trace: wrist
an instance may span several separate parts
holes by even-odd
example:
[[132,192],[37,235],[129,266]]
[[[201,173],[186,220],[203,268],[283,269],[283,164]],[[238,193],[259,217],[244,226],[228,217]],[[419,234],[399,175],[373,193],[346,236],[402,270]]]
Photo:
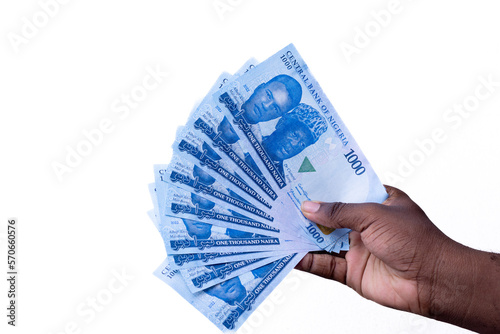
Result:
[[474,274],[476,271],[474,257],[470,250],[464,246],[453,241],[442,245],[441,250],[435,262],[430,280],[429,302],[428,317],[438,320],[460,325],[464,315],[470,307],[471,301],[471,289],[474,285]]
[[437,258],[429,281],[430,285],[428,296],[428,317],[480,332],[496,332],[500,329],[493,326],[500,326],[498,318],[500,318],[499,308],[500,304],[496,301],[500,298],[500,260],[496,261],[493,254],[472,249],[450,240],[450,242],[442,245],[440,254]]

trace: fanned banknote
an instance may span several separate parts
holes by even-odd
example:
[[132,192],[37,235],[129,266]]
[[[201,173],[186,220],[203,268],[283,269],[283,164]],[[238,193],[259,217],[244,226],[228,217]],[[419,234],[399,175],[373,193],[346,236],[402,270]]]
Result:
[[[292,223],[293,216],[285,215],[281,215],[280,220],[275,220],[271,217],[263,217],[257,212],[251,212],[251,206],[247,205],[247,210],[246,212],[239,208],[233,206],[215,196],[201,192],[193,191],[193,189],[177,187],[177,183],[169,183],[163,176],[164,169],[159,165],[155,165],[155,176],[157,195],[159,201],[160,215],[173,216],[181,217],[192,220],[205,221],[210,224],[261,234],[266,234],[269,236],[281,237],[288,240],[295,240],[310,243],[309,239],[301,233],[300,227]],[[280,229],[285,229],[281,233]]]
[[[295,207],[299,216],[301,203],[306,200],[353,202],[383,202],[387,197],[385,190],[365,157],[301,57],[293,45],[289,45],[247,73],[233,80],[238,84],[226,85],[213,95],[218,110],[232,121],[239,136],[246,138],[253,148],[253,155],[262,161],[274,180],[273,184],[284,191],[290,207]],[[335,243],[345,232],[326,229],[308,221],[304,221],[303,228],[322,248],[327,248]]]
[[[234,252],[229,252],[225,251],[223,252],[205,252],[181,254],[168,254],[168,259],[169,262],[174,269],[192,268],[196,267],[226,263],[258,258],[262,258],[276,256],[284,256],[290,253],[287,251],[258,251],[244,252],[240,251]],[[168,238],[167,241],[162,232],[162,228],[159,217],[155,214],[154,210],[149,210],[148,215],[164,239],[167,254],[169,250]]]
[[[208,143],[208,147],[216,148],[217,157],[224,156],[228,161],[232,161],[235,166],[237,166],[240,174],[244,174],[249,179],[259,188],[261,192],[269,196],[272,200],[276,200],[278,196],[253,158],[245,142],[238,137],[230,121],[222,114],[215,109],[213,101],[210,97],[203,101],[201,106],[194,111],[190,116],[188,123],[186,127],[190,129],[195,129],[194,133],[199,135],[205,140],[204,143]],[[213,155],[213,151],[208,153]]]
[[240,209],[268,220],[273,221],[273,217],[267,213],[266,207],[260,203],[256,201],[252,203],[238,191],[233,191],[229,184],[223,180],[220,182],[216,176],[206,171],[200,166],[178,156],[174,155],[171,161],[168,165],[155,165],[155,174],[160,182],[168,182],[173,183],[183,189],[203,194],[211,198],[224,202],[230,206]]
[[204,168],[208,173],[217,174],[224,178],[236,188],[244,192],[254,200],[259,202],[266,206],[268,209],[272,209],[271,199],[266,197],[252,186],[251,181],[248,176],[240,172],[236,171],[232,163],[224,159],[216,150],[192,129],[183,127],[178,130],[175,141],[172,147],[175,154],[196,164]]
[[320,250],[313,242],[308,243],[300,242],[279,237],[275,237],[249,232],[222,227],[190,219],[165,216],[160,218],[159,230],[165,242],[166,249],[169,254],[186,254],[204,252],[242,252],[265,251],[300,250],[307,251]]
[[306,253],[297,253],[288,255],[271,263],[213,286],[200,292],[192,293],[177,270],[173,270],[167,260],[162,263],[155,272],[156,276],[169,285],[220,329],[224,332],[236,331],[250,315],[286,276]]
[[154,166],[154,184],[148,185],[154,208],[148,214],[158,230],[166,250],[166,259],[153,274],[170,286],[224,332],[235,331],[307,253],[313,251],[341,252],[349,250],[349,230],[324,228],[309,221],[299,212],[303,200],[355,202],[382,202],[388,195],[365,157],[293,45],[289,45],[260,64],[251,58],[234,75],[224,72],[217,79],[207,94],[191,112],[185,125],[178,128],[172,148],[173,154],[170,162]]
[[209,265],[200,267],[185,269],[180,269],[180,272],[183,277],[186,284],[191,292],[196,292],[204,290],[218,284],[222,283],[235,277],[257,269],[277,260],[283,256],[272,256],[274,257],[260,258],[256,258],[225,263],[214,265]]
[[155,182],[164,182],[171,183],[183,189],[201,194],[220,203],[222,202],[229,207],[233,206],[236,209],[245,211],[252,215],[260,217],[273,222],[274,219],[263,205],[257,202],[252,202],[234,191],[227,184],[223,184],[217,181],[211,174],[204,170],[199,166],[179,157],[174,155],[169,165],[155,165]]

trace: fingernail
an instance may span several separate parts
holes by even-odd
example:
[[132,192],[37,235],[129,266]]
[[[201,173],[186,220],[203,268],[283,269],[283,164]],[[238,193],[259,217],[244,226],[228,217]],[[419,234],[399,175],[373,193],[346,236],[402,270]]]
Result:
[[320,203],[309,201],[304,201],[302,204],[301,209],[303,212],[310,213],[314,213],[318,211],[321,205],[320,204]]

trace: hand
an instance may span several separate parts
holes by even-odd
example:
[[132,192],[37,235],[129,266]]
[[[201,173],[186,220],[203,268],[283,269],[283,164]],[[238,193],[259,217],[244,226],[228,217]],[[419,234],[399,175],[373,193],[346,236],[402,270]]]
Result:
[[389,198],[381,204],[373,203],[354,204],[307,202],[302,203],[302,211],[307,218],[316,223],[330,228],[348,228],[352,230],[350,234],[350,248],[343,258],[327,253],[308,253],[295,268],[346,284],[364,297],[386,306],[438,319],[471,329],[485,331],[498,329],[500,315],[498,311],[500,294],[499,287],[500,272],[499,259],[493,260],[494,255],[470,249],[452,240],[445,235],[434,225],[420,208],[403,192],[395,188],[386,186]]
[[346,254],[344,259],[328,254],[307,254],[296,268],[344,283],[357,291],[360,295],[383,305],[415,313],[424,314],[428,313],[430,291],[426,291],[429,275],[422,272],[422,268],[433,268],[436,254],[441,244],[450,242],[446,236],[438,230],[425,214],[407,195],[395,188],[387,187],[389,198],[382,204],[369,203],[357,204],[305,202],[302,207],[303,214],[313,222],[329,227],[338,228],[345,227],[353,230],[350,235],[350,249]]

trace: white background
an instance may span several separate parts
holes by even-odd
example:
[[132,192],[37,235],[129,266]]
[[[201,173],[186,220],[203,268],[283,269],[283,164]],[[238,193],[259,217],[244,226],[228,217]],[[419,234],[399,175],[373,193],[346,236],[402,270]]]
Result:
[[[64,4],[48,22],[16,49],[9,39],[15,34],[21,36],[26,17],[30,22],[42,9],[36,0],[3,1],[0,7],[0,89],[1,200],[0,204],[2,265],[5,269],[5,226],[8,216],[19,218],[19,254],[20,262],[18,326],[7,333],[70,333],[73,325],[82,333],[171,333],[188,332],[219,333],[218,329],[151,273],[165,257],[163,242],[145,213],[151,206],[146,184],[153,181],[152,164],[169,162],[176,127],[184,123],[192,107],[202,98],[223,70],[234,72],[252,55],[261,61],[293,41],[384,183],[390,183],[387,172],[398,173],[402,159],[418,158],[416,140],[429,139],[434,128],[442,128],[447,137],[396,185],[408,193],[446,234],[471,247],[498,252],[500,183],[499,87],[455,128],[443,119],[447,109],[473,96],[481,75],[500,81],[499,7],[498,1],[401,1],[401,12],[392,16],[389,25],[373,32],[369,44],[348,59],[341,51],[341,42],[353,45],[357,29],[374,28],[372,12],[388,8],[389,1],[308,1],[220,0],[231,9],[219,15],[212,0],[195,1],[123,0],[118,1],[74,0]],[[274,293],[275,301],[258,310],[240,333],[462,333],[458,328],[379,306],[363,299],[345,286],[295,271]],[[85,138],[82,132],[94,129],[106,118],[112,119],[114,127],[81,163],[58,180],[51,164],[65,162],[68,147],[75,149]],[[112,103],[141,84],[149,66],[169,73],[168,77],[122,120],[112,109]],[[94,318],[76,311],[97,295],[111,297]],[[113,281],[113,270],[133,277],[116,293],[105,292]],[[0,279],[2,333],[5,327],[6,281]]]

